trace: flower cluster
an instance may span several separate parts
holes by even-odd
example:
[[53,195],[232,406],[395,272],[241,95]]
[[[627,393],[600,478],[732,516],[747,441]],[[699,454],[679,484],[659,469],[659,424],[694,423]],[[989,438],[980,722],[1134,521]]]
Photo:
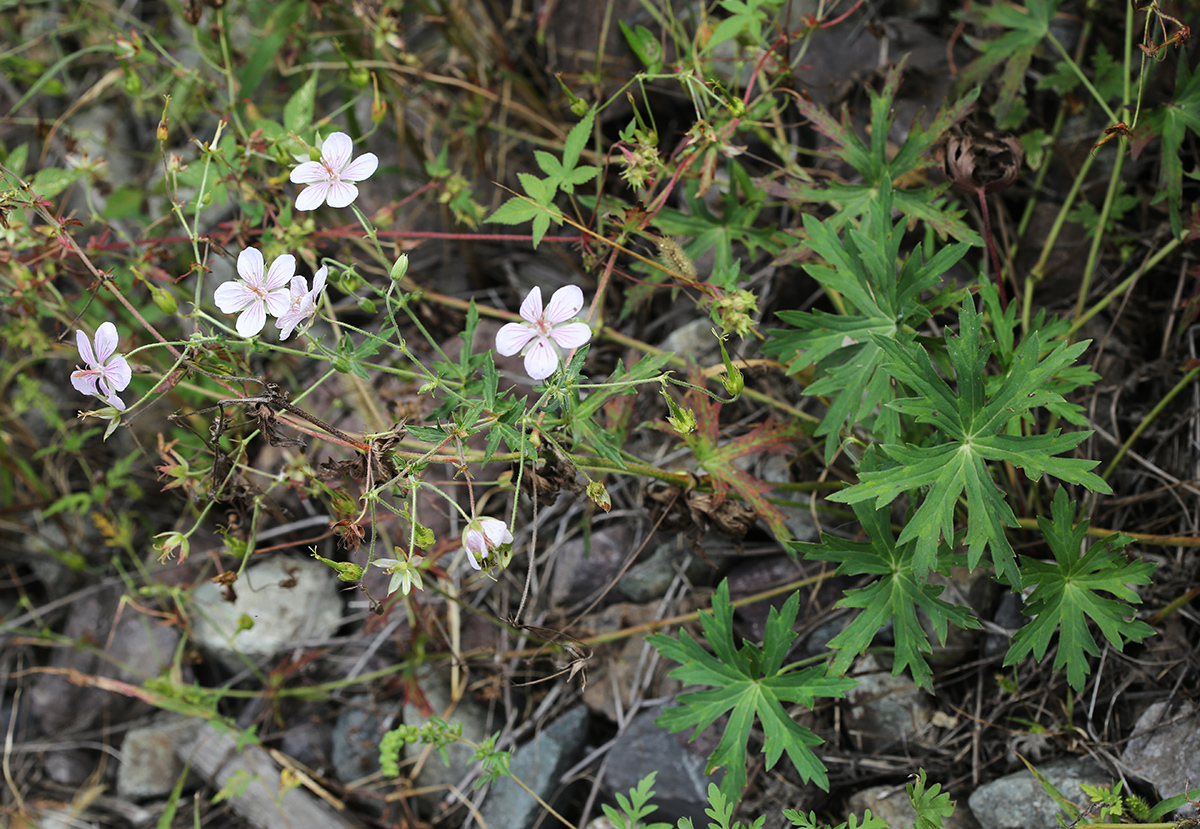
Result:
[[308,289],[307,281],[302,276],[295,276],[296,260],[292,254],[281,255],[266,269],[264,258],[259,250],[251,248],[242,251],[238,258],[237,269],[240,279],[227,282],[219,286],[214,293],[214,301],[221,311],[228,314],[239,313],[236,325],[237,334],[247,338],[257,335],[264,327],[268,314],[275,317],[281,340],[286,339],[300,324],[308,322],[316,312],[328,272],[324,266],[315,273],[312,291]]
[[496,349],[501,355],[510,356],[523,351],[525,369],[531,379],[540,380],[550,376],[558,367],[559,355],[554,345],[566,350],[580,347],[591,339],[591,329],[586,323],[573,321],[584,305],[583,291],[575,285],[567,285],[557,290],[552,297],[549,305],[543,308],[540,288],[535,286],[526,297],[520,308],[521,323],[508,323],[501,327],[496,336]]
[[[287,339],[298,327],[302,329],[316,313],[327,276],[327,269],[323,266],[316,272],[311,290],[303,277],[295,276],[296,259],[291,253],[280,256],[267,269],[262,253],[255,249],[246,249],[238,256],[237,269],[240,279],[227,282],[217,288],[213,299],[223,313],[239,315],[236,324],[238,334],[247,338],[257,335],[265,326],[268,315],[275,317],[281,340]],[[378,158],[371,152],[352,159],[353,142],[344,132],[334,132],[322,141],[318,138],[321,157],[319,161],[305,160],[291,171],[290,181],[307,185],[296,198],[295,209],[310,212],[325,203],[338,209],[350,205],[359,195],[355,183],[368,179],[378,168]]]

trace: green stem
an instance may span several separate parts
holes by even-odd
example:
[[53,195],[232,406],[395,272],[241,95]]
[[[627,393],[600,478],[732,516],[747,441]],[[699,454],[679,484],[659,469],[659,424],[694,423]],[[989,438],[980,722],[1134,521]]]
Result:
[[1101,476],[1104,480],[1108,480],[1115,467],[1128,451],[1135,440],[1139,437],[1162,410],[1200,374],[1200,365],[1187,373],[1154,407],[1139,424],[1108,465]]

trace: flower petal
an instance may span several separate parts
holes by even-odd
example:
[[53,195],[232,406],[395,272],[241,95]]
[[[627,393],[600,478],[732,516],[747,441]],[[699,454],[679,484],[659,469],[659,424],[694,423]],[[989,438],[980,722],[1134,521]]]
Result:
[[329,206],[336,208],[342,208],[351,204],[358,197],[358,188],[353,184],[343,181],[335,181],[329,185],[329,189],[326,199]]
[[341,171],[340,177],[344,180],[356,182],[369,178],[378,168],[378,157],[373,153],[368,152],[355,159]]
[[239,335],[246,338],[250,338],[258,334],[264,326],[266,321],[266,314],[263,301],[252,302],[241,314],[236,323],[236,329]]
[[266,310],[273,316],[278,317],[288,312],[291,306],[291,298],[290,293],[287,289],[279,288],[268,294],[265,300]]
[[547,322],[553,324],[565,322],[577,316],[584,304],[584,297],[580,287],[573,285],[568,285],[557,289],[545,311],[544,318]]
[[303,184],[315,183],[328,180],[329,176],[328,172],[324,165],[316,161],[307,161],[302,163],[291,171],[289,178],[292,183]]
[[327,280],[327,266],[322,266],[314,275],[312,293],[314,301],[324,288]]
[[96,370],[90,369],[78,369],[71,374],[71,382],[74,388],[81,393],[87,395],[92,395],[97,393],[97,385],[99,378],[99,374]]
[[131,367],[125,357],[116,354],[101,371],[102,376],[106,382],[118,391],[122,391],[129,385],[132,375]]
[[100,325],[96,332],[95,339],[95,356],[98,365],[103,366],[108,362],[108,358],[114,354],[119,344],[119,339],[115,325],[109,320]]
[[313,211],[324,203],[330,187],[330,182],[322,181],[306,187],[297,197],[294,208],[299,211]]
[[572,322],[553,326],[550,332],[550,336],[556,344],[565,349],[572,349],[580,347],[590,341],[592,334],[590,327],[584,322]]
[[302,320],[304,315],[297,312],[289,312],[278,317],[276,324],[279,331],[279,337],[281,341],[288,339],[292,332]]
[[520,313],[521,317],[531,323],[536,323],[542,318],[543,310],[540,287],[534,286],[524,300],[521,306]]
[[98,365],[89,339],[85,333],[81,330],[77,330],[77,348],[81,358],[88,367],[94,367]]
[[110,405],[119,410],[124,411],[126,406],[121,398],[113,392],[110,391],[106,396],[106,400]]
[[489,549],[497,547],[504,544],[513,542],[513,538],[504,522],[493,518],[486,517],[479,519],[480,527],[486,538]]
[[222,312],[228,314],[240,312],[259,297],[245,282],[229,281],[219,286],[214,293],[214,302]]
[[353,142],[347,134],[340,132],[334,132],[324,140],[321,150],[322,158],[330,170],[337,176],[341,175],[342,171],[349,165],[353,150]]
[[524,360],[524,365],[527,373],[533,380],[541,380],[553,374],[558,364],[559,358],[558,354],[550,344],[548,338],[539,337],[526,354]]
[[295,273],[296,265],[295,255],[285,253],[273,261],[267,273],[263,287],[269,291],[274,291],[287,284]]
[[264,259],[260,250],[253,248],[245,248],[239,255],[237,262],[237,270],[242,279],[252,286],[259,286],[263,279],[265,266]]
[[496,351],[503,356],[510,356],[518,353],[536,336],[536,332],[530,325],[510,322],[501,327],[496,336]]

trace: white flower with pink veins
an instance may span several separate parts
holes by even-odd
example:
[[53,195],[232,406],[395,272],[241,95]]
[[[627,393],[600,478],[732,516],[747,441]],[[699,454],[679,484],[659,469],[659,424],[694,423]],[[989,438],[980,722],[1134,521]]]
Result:
[[215,291],[214,300],[219,309],[225,314],[240,313],[235,326],[239,336],[249,338],[258,334],[265,325],[268,312],[276,318],[289,311],[291,294],[287,286],[294,274],[296,265],[295,257],[289,253],[275,259],[269,269],[265,269],[265,261],[259,249],[248,248],[242,251],[237,260],[237,270],[241,279],[223,283]]
[[567,350],[575,349],[587,343],[593,334],[587,323],[572,321],[583,308],[584,298],[581,289],[573,284],[557,289],[548,305],[543,308],[540,288],[535,286],[526,297],[520,308],[521,323],[506,323],[496,334],[496,349],[501,355],[510,356],[524,351],[524,365],[527,373],[533,380],[542,380],[554,373],[560,358],[555,346]]
[[368,179],[378,168],[378,159],[376,155],[368,152],[352,160],[353,143],[349,136],[341,132],[333,132],[320,145],[321,157],[319,161],[305,161],[291,171],[290,182],[309,185],[297,196],[294,209],[301,211],[310,211],[327,202],[331,207],[342,208],[351,204],[358,197],[358,188],[354,183]]
[[484,564],[492,564],[491,556],[495,552],[503,552],[506,545],[511,545],[514,539],[504,522],[489,517],[475,519],[468,524],[463,536],[463,546],[468,555],[469,562],[474,569],[483,569]]
[[119,339],[115,325],[111,322],[104,322],[98,327],[95,337],[95,347],[83,331],[77,330],[77,349],[82,360],[89,368],[78,369],[71,374],[72,386],[81,393],[103,397],[110,405],[119,410],[125,410],[125,404],[116,393],[125,389],[130,383],[132,371],[125,357],[115,353],[119,343]]

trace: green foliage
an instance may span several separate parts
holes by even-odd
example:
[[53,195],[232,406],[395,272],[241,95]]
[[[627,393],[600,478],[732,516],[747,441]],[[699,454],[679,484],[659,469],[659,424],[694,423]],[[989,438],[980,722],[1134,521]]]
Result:
[[708,690],[685,693],[676,698],[680,706],[667,709],[656,722],[674,733],[693,728],[692,738],[727,713],[730,718],[717,748],[709,757],[707,772],[723,767],[726,772],[719,790],[727,797],[737,799],[745,786],[748,742],[756,720],[764,730],[765,768],[772,769],[785,751],[803,780],[828,788],[826,769],[811,749],[822,741],[814,733],[794,722],[782,703],[797,703],[811,708],[817,697],[840,698],[856,684],[851,679],[825,676],[820,666],[796,672],[782,665],[796,634],[793,629],[799,606],[799,595],[794,593],[780,609],[770,609],[762,647],[744,641],[739,649],[735,642],[727,581],[722,581],[713,597],[713,613],[699,613],[705,637],[715,652],[710,654],[686,631],[681,631],[678,639],[659,633],[646,638],[662,655],[682,664],[669,674],[687,685],[711,686]]
[[552,203],[558,191],[571,196],[575,187],[586,183],[596,177],[600,169],[590,165],[577,166],[582,152],[591,136],[596,111],[592,108],[570,131],[565,142],[561,162],[551,154],[540,150],[535,153],[537,163],[546,175],[542,179],[527,173],[519,173],[518,177],[528,198],[513,196],[488,217],[487,221],[505,224],[521,224],[531,220],[533,227],[533,246],[536,248],[547,231],[552,220],[557,225],[562,225],[562,213]]
[[831,154],[853,167],[863,179],[861,185],[835,181],[821,188],[806,183],[783,188],[780,192],[796,202],[830,203],[838,209],[823,222],[835,232],[869,211],[886,183],[894,186],[893,207],[908,218],[910,225],[923,221],[940,235],[976,245],[981,244],[980,236],[962,221],[963,211],[947,209],[938,199],[946,186],[900,189],[900,182],[933,165],[928,152],[941,140],[948,129],[967,115],[978,93],[977,87],[949,106],[941,108],[926,127],[918,116],[913,122],[903,143],[894,154],[888,148],[889,135],[895,119],[895,100],[905,61],[901,61],[887,73],[883,89],[879,93],[867,87],[871,107],[870,144],[864,143],[856,133],[848,110],[844,107],[840,123],[812,101],[797,101],[798,109],[817,131],[835,143]]
[[898,543],[916,540],[914,570],[920,579],[936,568],[939,539],[953,539],[957,499],[966,498],[968,560],[971,567],[978,567],[984,550],[989,549],[996,572],[1015,588],[1021,584],[1014,553],[1003,528],[1017,525],[1015,517],[988,471],[987,463],[1007,462],[1022,469],[1033,481],[1045,474],[1101,492],[1112,492],[1103,480],[1090,471],[1099,461],[1063,457],[1089,436],[1090,432],[1061,433],[1058,429],[1042,435],[1021,434],[1016,425],[1029,410],[1063,400],[1049,383],[1087,348],[1088,343],[1061,343],[1042,358],[1039,334],[1033,330],[1014,351],[1011,364],[1000,382],[984,385],[984,370],[993,346],[981,336],[981,316],[968,301],[962,308],[958,335],[948,330],[944,342],[957,387],[953,389],[935,368],[928,352],[910,340],[873,337],[887,354],[889,372],[913,394],[890,403],[898,412],[934,429],[929,439],[919,444],[899,443],[881,446],[890,464],[861,474],[859,484],[830,496],[830,500],[853,504],[873,499],[877,509],[885,506],[904,493],[927,487],[925,496],[901,532]]
[[[1086,519],[1074,525],[1075,508],[1061,487],[1056,493],[1052,506],[1052,518],[1039,517],[1038,524],[1055,559],[1053,563],[1031,560],[1023,561],[1026,585],[1034,589],[1026,601],[1026,612],[1033,620],[1018,631],[1005,659],[1005,666],[1014,664],[1030,654],[1039,660],[1044,657],[1054,631],[1059,630],[1058,648],[1054,662],[1054,670],[1066,666],[1069,685],[1081,691],[1090,670],[1086,655],[1099,655],[1100,651],[1088,627],[1088,619],[1094,621],[1111,645],[1120,651],[1126,641],[1138,642],[1155,632],[1148,625],[1135,619],[1129,604],[1141,603],[1136,593],[1129,585],[1148,584],[1156,565],[1139,559],[1131,561],[1121,551],[1131,539],[1121,536],[1109,536],[1090,546],[1081,557],[1080,552],[1089,523]],[[1102,592],[1111,594],[1115,599],[1101,597]]]
[[1147,120],[1149,127],[1161,134],[1162,140],[1159,191],[1153,203],[1167,201],[1172,231],[1177,238],[1182,235],[1182,224],[1180,212],[1182,205],[1182,185],[1183,165],[1180,153],[1188,131],[1200,135],[1200,70],[1193,72],[1189,70],[1187,58],[1182,55],[1178,61],[1178,72],[1174,96],[1170,102],[1150,114]]
[[713,260],[712,273],[715,280],[732,271],[739,265],[737,252],[742,247],[750,259],[763,251],[773,254],[782,249],[774,234],[774,225],[762,226],[756,223],[766,201],[765,194],[753,183],[742,165],[731,159],[726,163],[731,185],[721,193],[721,210],[717,214],[711,210],[700,192],[698,183],[689,182],[684,191],[685,210],[665,207],[657,214],[656,223],[665,235],[683,237],[689,240],[684,246],[684,252],[693,262],[712,252]]
[[999,27],[1006,31],[990,41],[968,36],[968,43],[980,51],[980,55],[960,73],[957,83],[959,89],[977,88],[997,68],[1002,67],[998,97],[991,110],[997,122],[1004,125],[1012,112],[1022,91],[1029,65],[1035,54],[1050,31],[1050,25],[1062,0],[1026,0],[1024,9],[1013,3],[998,1],[986,6],[975,6],[962,13],[962,17],[980,29]]
[[615,796],[620,810],[606,804],[601,806],[605,814],[617,829],[670,829],[670,825],[666,823],[645,824],[640,821],[658,809],[649,803],[654,794],[653,787],[657,772],[652,772],[639,782],[637,786],[629,791],[628,797],[618,792]]
[[[968,608],[953,605],[939,598],[945,587],[918,580],[914,567],[916,540],[897,545],[891,526],[889,510],[872,510],[860,503],[853,508],[869,541],[857,542],[822,534],[822,544],[792,543],[791,549],[811,559],[840,562],[836,574],[849,576],[876,575],[878,579],[866,588],[848,590],[836,607],[860,609],[850,624],[829,642],[829,648],[839,651],[829,667],[830,675],[845,674],[855,658],[866,651],[875,635],[891,621],[894,633],[894,659],[892,673],[897,676],[908,666],[918,687],[932,691],[932,672],[923,654],[933,653],[928,634],[918,615],[918,609],[924,612],[941,643],[945,644],[949,623],[961,628],[979,629],[981,625]],[[948,573],[955,558],[944,546],[938,557],[939,570]]]
[[848,229],[840,240],[832,224],[806,214],[803,219],[811,250],[827,264],[805,264],[805,270],[829,292],[842,298],[842,313],[778,311],[779,318],[799,330],[770,330],[771,339],[763,346],[764,353],[776,355],[788,364],[789,375],[815,365],[814,380],[805,390],[805,394],[831,397],[829,409],[814,434],[825,437],[825,459],[830,461],[837,449],[842,429],[853,423],[891,444],[900,438],[899,414],[889,406],[897,391],[884,367],[888,363],[878,339],[904,337],[932,314],[921,294],[935,287],[947,272],[969,249],[964,242],[943,248],[925,262],[921,245],[905,259],[897,273],[904,226],[890,222],[893,202],[890,182],[884,182],[876,199],[871,201],[861,229]]
[[704,47],[706,51],[710,51],[720,44],[743,35],[756,45],[763,40],[763,28],[782,4],[782,0],[722,0],[718,5],[729,14],[716,26]]

